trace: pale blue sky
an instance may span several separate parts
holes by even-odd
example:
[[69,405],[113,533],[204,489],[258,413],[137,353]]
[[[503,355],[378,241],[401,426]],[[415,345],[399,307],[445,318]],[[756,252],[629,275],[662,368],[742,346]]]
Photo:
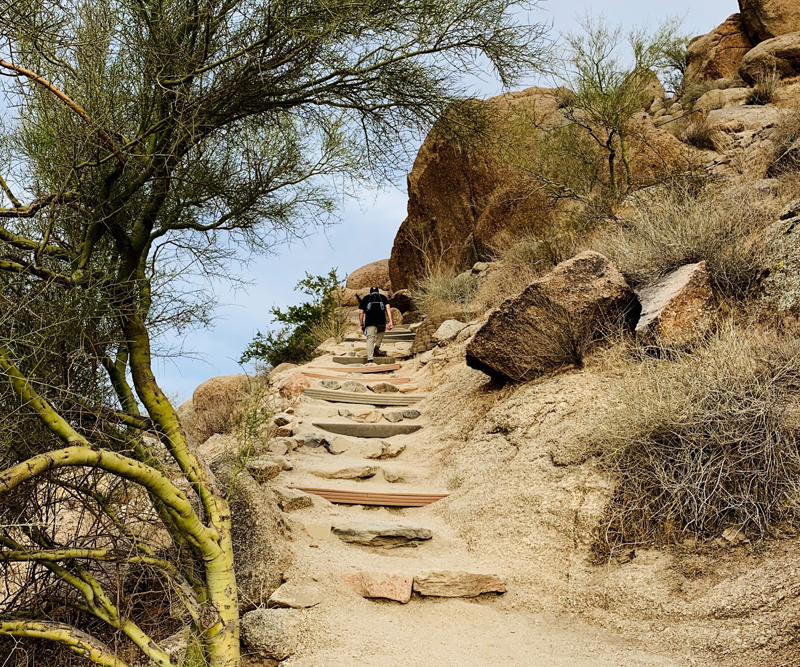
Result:
[[[214,375],[240,372],[236,361],[257,330],[269,327],[269,307],[296,303],[300,298],[292,289],[306,271],[316,275],[337,267],[343,275],[371,261],[389,257],[395,233],[405,216],[406,196],[404,189],[389,187],[378,194],[366,194],[360,203],[346,203],[342,210],[342,223],[329,231],[327,235],[317,234],[303,244],[282,249],[278,256],[254,260],[244,276],[254,284],[246,291],[230,292],[221,287],[219,297],[222,304],[214,327],[208,330],[192,332],[183,341],[184,349],[197,353],[204,359],[175,357],[159,361],[156,371],[164,390],[187,399],[199,383]],[[674,0],[670,2],[655,2],[643,0],[545,0],[540,11],[531,14],[532,21],[553,21],[555,33],[575,30],[575,18],[587,9],[596,14],[605,14],[610,23],[628,26],[654,25],[667,16],[685,15],[685,30],[693,35],[708,32],[738,10],[737,0]],[[496,84],[487,84],[484,94],[489,95],[497,91]],[[410,170],[410,163],[403,168]]]

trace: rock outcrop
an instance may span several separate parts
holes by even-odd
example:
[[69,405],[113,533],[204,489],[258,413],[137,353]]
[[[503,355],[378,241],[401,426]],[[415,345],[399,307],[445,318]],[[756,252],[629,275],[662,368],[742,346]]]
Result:
[[654,333],[666,345],[678,345],[695,341],[708,332],[712,328],[715,302],[705,262],[686,265],[664,276],[650,285],[636,290],[642,307],[642,313],[636,328],[637,333],[642,334]]
[[689,43],[686,53],[686,62],[685,83],[687,87],[694,84],[736,76],[745,54],[754,46],[747,33],[741,15],[737,13],[729,17],[726,21],[706,35],[696,37]]
[[[490,121],[487,139],[467,152],[434,131],[428,136],[420,149],[408,179],[408,215],[396,235],[389,266],[392,287],[397,291],[412,288],[434,258],[442,268],[458,273],[469,271],[478,260],[491,260],[498,248],[509,245],[522,234],[542,234],[550,227],[562,204],[556,204],[539,188],[531,186],[529,168],[521,167],[508,158],[507,143],[525,147],[525,161],[538,159],[540,140],[544,132],[563,123],[563,90],[530,88],[496,97],[485,102]],[[638,176],[657,178],[676,168],[685,169],[687,148],[667,131],[656,128],[642,107],[642,114],[631,121],[629,138],[630,158],[633,170]]]
[[[392,286],[396,290],[409,289],[422,276],[426,265],[426,256],[440,258],[443,264],[459,272],[469,269],[494,241],[494,237],[523,218],[537,217],[545,202],[536,198],[525,201],[509,195],[519,184],[510,165],[501,159],[497,145],[491,143],[472,153],[466,153],[452,143],[432,132],[422,144],[408,179],[408,215],[396,236],[389,265]],[[527,113],[542,123],[558,115],[558,98],[555,90],[530,88],[523,91],[508,93],[487,101],[490,112],[498,114],[495,123],[498,128],[508,119],[510,113]]]
[[389,259],[383,259],[363,266],[349,274],[346,283],[346,289],[355,291],[366,289],[376,286],[385,291],[391,291],[391,283],[389,275]]
[[768,77],[776,75],[782,78],[788,78],[800,74],[800,31],[787,34],[762,42],[746,54],[740,67],[739,74],[747,83],[754,84],[762,77]]
[[800,4],[795,0],[739,0],[739,4],[744,26],[753,43],[757,43],[793,32],[800,31]]
[[576,362],[574,356],[576,349],[586,344],[599,328],[624,318],[629,321],[638,321],[639,308],[633,291],[619,272],[602,254],[587,251],[560,264],[551,272],[529,285],[520,295],[508,299],[490,315],[487,321],[476,333],[466,349],[468,365],[497,379],[530,380],[548,371]]

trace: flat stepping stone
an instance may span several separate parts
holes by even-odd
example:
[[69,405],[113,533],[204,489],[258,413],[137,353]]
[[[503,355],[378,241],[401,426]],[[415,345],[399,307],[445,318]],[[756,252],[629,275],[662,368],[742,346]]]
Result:
[[401,524],[384,521],[370,521],[337,525],[333,525],[333,533],[339,537],[342,541],[365,546],[391,548],[410,546],[415,547],[424,541],[430,540],[433,536],[432,531],[419,525],[409,524]]
[[428,493],[417,493],[419,494],[369,491],[353,491],[341,489],[337,489],[310,487],[291,486],[291,488],[322,497],[332,503],[340,504],[397,507],[423,507],[449,496],[449,493],[438,494]]
[[359,479],[366,479],[376,476],[382,469],[376,466],[353,466],[339,469],[329,470],[320,469],[312,471],[312,475],[329,479],[348,479],[352,480]]
[[[358,382],[374,382],[375,380],[371,378],[362,378],[342,376],[301,371],[301,375],[314,379],[319,379],[325,381],[334,381],[340,383],[347,380],[352,380]],[[405,384],[411,381],[409,378],[385,378],[380,381],[398,385]]]
[[362,597],[370,599],[384,599],[396,601],[404,604],[409,602],[412,594],[413,576],[405,573],[392,573],[359,571],[343,574],[342,578],[354,592]]
[[[347,365],[364,365],[366,361],[366,357],[354,356],[343,356],[341,357],[333,357],[332,361],[336,363]],[[380,365],[395,364],[397,360],[393,357],[375,357],[373,361],[375,364]]]
[[372,392],[357,393],[340,390],[331,390],[312,388],[306,388],[303,393],[307,397],[331,402],[364,404],[382,406],[408,406],[422,401],[426,396],[399,393],[387,394],[379,394]]
[[442,597],[474,597],[487,593],[505,593],[507,589],[503,580],[497,574],[474,573],[462,571],[438,570],[421,572],[414,577],[413,591],[423,596]]
[[388,423],[384,424],[378,423],[362,423],[353,422],[349,423],[312,423],[313,427],[340,435],[359,438],[387,438],[397,435],[405,435],[413,433],[420,430],[423,426],[416,424],[412,425],[410,424]]
[[[379,367],[367,366],[361,366],[354,368],[349,368],[345,369],[341,367],[333,367],[321,366],[317,367],[309,366],[308,368],[318,369],[331,371],[335,371],[341,373],[384,373],[401,369],[401,364],[397,363],[393,364],[383,364]],[[363,364],[363,358],[359,358],[362,360]]]
[[301,582],[286,582],[273,592],[269,598],[267,603],[268,607],[275,608],[281,608],[302,609],[314,607],[322,602],[322,596],[317,585],[312,582]]

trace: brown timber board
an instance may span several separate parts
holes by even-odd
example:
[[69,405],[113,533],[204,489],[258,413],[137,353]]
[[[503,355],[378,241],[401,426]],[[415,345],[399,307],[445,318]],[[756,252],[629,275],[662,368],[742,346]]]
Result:
[[342,504],[383,506],[410,507],[420,507],[425,506],[449,496],[449,493],[438,494],[383,493],[366,491],[352,491],[340,489],[331,489],[295,486],[289,486],[289,488],[320,496],[333,503]]

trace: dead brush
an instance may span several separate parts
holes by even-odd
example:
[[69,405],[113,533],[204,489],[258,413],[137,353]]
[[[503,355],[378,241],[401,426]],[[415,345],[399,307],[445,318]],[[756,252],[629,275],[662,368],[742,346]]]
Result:
[[771,139],[775,145],[773,161],[768,170],[766,176],[772,178],[800,172],[800,104],[796,103],[783,117],[781,121],[776,127]]
[[619,394],[624,407],[596,431],[593,445],[603,452],[602,465],[616,480],[616,489],[603,517],[593,552],[599,561],[607,560],[616,549],[634,545],[675,542],[691,534],[704,538],[718,537],[728,526],[743,529],[750,538],[764,537],[779,522],[796,520],[800,511],[800,447],[797,390],[800,386],[800,339],[769,333],[739,331],[729,325],[713,338],[706,349],[694,355],[670,353],[659,359],[646,360],[624,380]]
[[704,118],[690,123],[686,130],[682,133],[682,140],[692,146],[700,150],[719,151],[721,142],[721,134],[711,128]]
[[755,83],[748,93],[746,100],[746,104],[751,105],[765,105],[774,102],[781,83],[781,77],[776,68],[770,71],[763,71],[757,74]]
[[742,298],[756,286],[763,267],[770,264],[771,243],[765,230],[775,220],[775,213],[762,205],[753,187],[738,187],[722,188],[716,183],[697,189],[685,183],[677,182],[635,195],[631,200],[633,213],[606,229],[593,245],[594,249],[607,256],[633,284],[643,284],[683,265],[704,261],[716,292],[723,297]]

